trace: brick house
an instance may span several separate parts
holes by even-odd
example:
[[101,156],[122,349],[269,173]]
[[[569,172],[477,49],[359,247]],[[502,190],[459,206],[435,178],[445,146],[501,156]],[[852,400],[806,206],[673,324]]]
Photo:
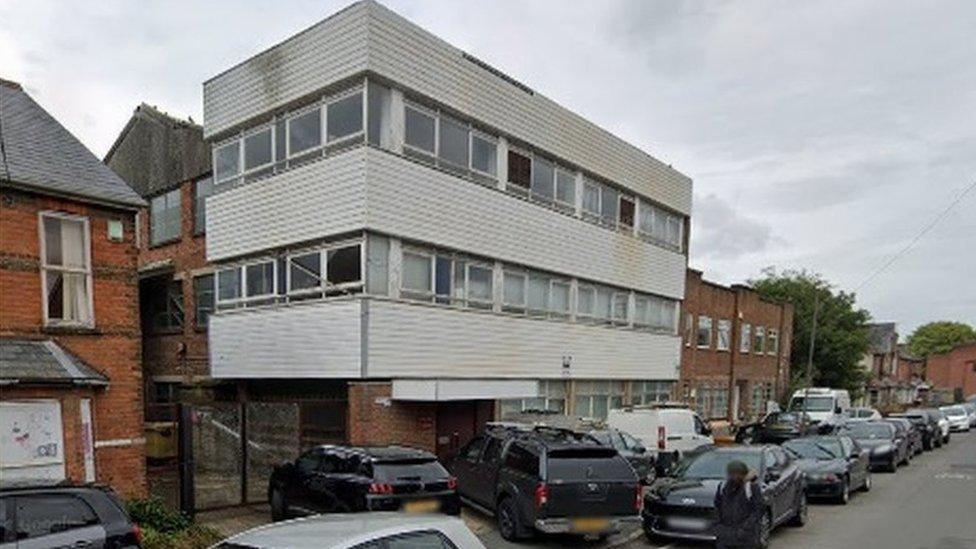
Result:
[[704,418],[740,421],[762,414],[765,402],[781,399],[788,386],[794,309],[792,303],[778,303],[763,298],[746,285],[725,286],[703,279],[701,270],[687,269],[682,316],[682,347],[679,398],[690,401]]
[[869,377],[864,391],[866,404],[883,409],[897,409],[914,401],[917,397],[921,378],[913,377],[913,373],[918,373],[919,360],[906,354],[903,346],[898,344],[899,336],[894,322],[868,324],[869,344],[868,352],[861,358],[860,365]]
[[942,400],[953,401],[976,398],[976,343],[959,346],[947,353],[931,355],[926,360],[926,379],[931,384],[933,392],[950,393]]
[[0,160],[0,403],[0,476],[7,482],[39,478],[77,482],[97,481],[110,484],[124,497],[143,495],[146,482],[142,424],[141,340],[137,301],[135,213],[145,202],[27,94],[18,83],[0,80],[0,124],[3,130]]

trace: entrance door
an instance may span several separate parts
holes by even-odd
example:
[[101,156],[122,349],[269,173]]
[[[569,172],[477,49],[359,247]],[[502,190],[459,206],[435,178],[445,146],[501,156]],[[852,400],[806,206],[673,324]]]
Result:
[[439,459],[442,463],[450,462],[461,448],[477,434],[483,430],[486,424],[493,417],[493,401],[458,401],[456,402],[442,402],[437,405],[436,430],[437,434],[436,443],[436,452]]

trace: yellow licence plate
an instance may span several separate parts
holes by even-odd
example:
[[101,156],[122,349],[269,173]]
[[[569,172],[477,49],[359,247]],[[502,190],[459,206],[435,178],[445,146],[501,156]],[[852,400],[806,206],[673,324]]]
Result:
[[408,501],[403,503],[403,510],[408,513],[431,513],[439,511],[440,507],[440,502],[437,500],[417,500],[413,501]]
[[572,525],[574,530],[580,532],[601,532],[609,529],[610,524],[607,519],[593,518],[582,518],[578,519],[574,519]]

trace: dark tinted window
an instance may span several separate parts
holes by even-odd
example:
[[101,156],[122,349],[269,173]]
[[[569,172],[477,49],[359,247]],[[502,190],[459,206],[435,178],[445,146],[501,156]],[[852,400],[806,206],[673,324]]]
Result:
[[377,480],[385,481],[408,480],[419,479],[423,480],[430,479],[440,479],[448,477],[449,475],[442,465],[434,459],[429,461],[422,461],[383,463],[373,463],[373,469],[374,473],[373,478]]
[[577,449],[553,450],[548,453],[547,470],[547,481],[569,479],[626,479],[635,475],[625,459],[620,456],[615,450],[603,448],[581,448]]
[[484,454],[484,462],[494,465],[500,462],[502,447],[503,446],[502,442],[494,438],[489,438]]
[[296,466],[300,473],[309,474],[313,472],[318,468],[320,459],[320,451],[316,450],[310,450],[297,459]]
[[88,505],[76,497],[63,495],[39,495],[17,497],[17,526],[19,539],[27,539],[65,531],[99,523],[97,517]]
[[508,182],[521,187],[529,188],[531,184],[531,177],[532,165],[531,158],[514,151],[508,151]]
[[460,451],[459,455],[463,459],[474,462],[478,460],[485,445],[485,438],[479,437],[474,439]]
[[530,476],[538,476],[539,472],[539,460],[537,456],[519,443],[513,443],[510,446],[507,454],[505,458],[505,466],[513,470],[520,472]]
[[744,452],[726,451],[718,452],[714,451],[701,454],[681,462],[676,472],[676,476],[683,478],[710,479],[724,479],[726,475],[726,468],[729,462],[734,460],[743,461],[752,471],[759,472],[761,468],[761,456],[759,452],[753,451]]
[[0,498],[0,543],[12,541],[16,539],[13,520],[12,498]]

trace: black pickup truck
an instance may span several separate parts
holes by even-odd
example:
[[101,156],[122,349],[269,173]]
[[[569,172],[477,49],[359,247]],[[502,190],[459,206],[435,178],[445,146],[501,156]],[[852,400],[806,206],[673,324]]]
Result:
[[593,436],[566,429],[508,425],[491,426],[462,448],[451,467],[458,480],[458,491],[463,502],[496,517],[501,535],[509,541],[530,537],[536,533],[564,533],[603,538],[628,523],[639,523],[643,489],[631,466],[615,449],[601,445]]

